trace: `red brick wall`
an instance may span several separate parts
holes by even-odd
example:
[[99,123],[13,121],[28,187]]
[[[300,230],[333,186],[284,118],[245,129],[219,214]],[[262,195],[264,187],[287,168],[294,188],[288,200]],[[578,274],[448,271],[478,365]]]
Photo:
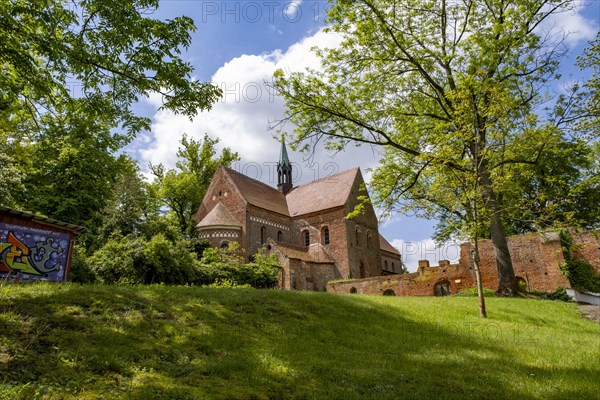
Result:
[[261,248],[261,228],[265,227],[264,245],[269,238],[277,242],[278,232],[281,231],[282,235],[281,243],[292,244],[291,240],[292,234],[290,227],[291,225],[289,217],[270,211],[249,205],[246,217],[246,224],[247,228],[246,241],[244,246],[247,250],[249,256],[254,254]]
[[[354,287],[357,293],[380,294],[389,289],[393,290],[396,295],[408,295],[413,296],[434,295],[435,285],[441,282],[448,281],[452,293],[475,286],[475,277],[470,253],[471,247],[469,243],[461,244],[460,264],[450,265],[446,262],[440,261],[440,266],[430,267],[428,261],[420,261],[418,271],[410,274],[394,275],[345,282],[329,283],[327,291],[351,293]],[[561,287],[570,287],[568,280],[561,272],[559,266],[564,260],[558,234],[554,233],[532,234],[508,237],[508,244],[516,276],[525,280],[529,290],[546,291],[553,291]],[[572,234],[574,247],[573,256],[587,260],[600,272],[600,242],[594,232]],[[498,284],[497,269],[491,240],[484,240],[479,243],[483,286],[495,291]]]
[[[399,255],[382,250],[381,251],[381,267],[383,272],[388,272],[397,274],[401,272],[401,258]],[[387,269],[386,266],[386,261],[387,263]]]
[[[372,206],[366,206],[364,212],[350,220],[345,220],[346,224],[346,242],[349,246],[349,253],[348,257],[349,273],[343,278],[355,278],[379,276],[382,274],[381,263],[381,257],[379,247],[378,221]],[[360,203],[357,196],[364,196],[366,193],[363,187],[364,181],[359,171],[354,182],[347,202],[344,209],[344,216],[353,211],[356,205]],[[357,242],[356,228],[360,229]],[[362,271],[361,264],[363,265]]]
[[584,232],[578,233],[571,229],[570,233],[573,241],[572,257],[579,259],[587,262],[593,266],[598,274],[600,274],[600,232]]
[[[515,275],[526,281],[528,290],[545,291],[553,291],[560,287],[569,287],[568,279],[561,272],[559,266],[564,260],[558,234],[554,233],[541,234],[537,233],[507,237]],[[498,284],[498,275],[495,257],[491,240],[484,240],[479,242],[483,286],[496,291]],[[472,268],[473,262],[470,256],[471,245],[467,243],[462,243],[461,248],[460,264]]]
[[[346,226],[344,219],[344,209],[340,207],[323,212],[296,217],[293,222],[292,237],[292,245],[303,246],[304,242],[302,237],[302,233],[305,229],[309,231],[310,243],[321,243],[325,250],[336,263],[335,279],[348,277],[349,273],[348,248]],[[327,245],[323,244],[323,230],[326,226],[329,230],[330,243]]]
[[[246,215],[247,203],[229,179],[224,173],[224,169],[219,168],[215,174],[200,206],[195,216],[196,222],[200,222],[220,201],[223,204],[235,219],[238,220],[242,229],[237,240],[243,247],[246,242]],[[219,240],[209,240],[213,246],[218,246]]]

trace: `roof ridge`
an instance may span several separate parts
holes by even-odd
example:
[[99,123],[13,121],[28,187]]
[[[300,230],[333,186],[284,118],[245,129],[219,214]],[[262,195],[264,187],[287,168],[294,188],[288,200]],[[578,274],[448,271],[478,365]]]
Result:
[[223,166],[226,171],[236,173],[234,174],[239,175],[247,179],[256,182],[277,192],[282,193],[276,188],[257,179],[248,176],[236,170],[226,166]]
[[340,175],[347,173],[351,171],[356,170],[360,171],[360,167],[354,167],[342,171],[335,174],[326,176],[300,185],[294,187],[294,189],[304,186],[310,185],[310,184],[314,183],[333,178]]

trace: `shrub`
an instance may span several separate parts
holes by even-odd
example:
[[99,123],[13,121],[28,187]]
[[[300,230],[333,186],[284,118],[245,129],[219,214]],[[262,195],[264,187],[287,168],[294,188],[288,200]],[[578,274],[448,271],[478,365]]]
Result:
[[266,256],[263,251],[259,251],[254,257],[254,261],[250,263],[243,263],[243,254],[241,248],[235,243],[226,249],[222,249],[210,248],[205,250],[203,256],[197,269],[197,283],[203,285],[210,285],[220,281],[224,282],[228,281],[236,285],[249,285],[255,288],[272,288],[277,286],[279,270],[276,255],[272,255]]
[[573,288],[582,291],[587,292],[600,293],[600,277],[589,263],[583,260],[574,259],[571,255],[574,245],[571,235],[565,229],[559,233],[560,237],[563,254],[565,261],[561,266],[561,270],[565,276],[567,276]]
[[561,265],[561,270],[568,278],[573,288],[582,291],[587,292],[600,293],[600,277],[589,263],[579,260],[568,260]]
[[68,277],[69,281],[77,283],[94,283],[98,281],[97,277],[93,269],[90,265],[86,257],[85,252],[85,248],[75,245],[73,248],[71,259],[71,265]]
[[109,284],[136,284],[147,283],[188,284],[197,280],[196,258],[194,253],[190,252],[183,241],[172,242],[164,235],[159,233],[148,240],[141,237],[113,235],[103,247],[97,251],[88,259],[100,281]]

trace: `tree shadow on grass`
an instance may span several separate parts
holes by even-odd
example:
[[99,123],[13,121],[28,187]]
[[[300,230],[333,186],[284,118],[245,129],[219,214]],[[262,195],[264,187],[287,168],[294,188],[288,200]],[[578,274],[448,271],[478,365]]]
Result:
[[[8,388],[30,385],[22,391],[23,399],[42,390],[50,398],[93,396],[140,399],[156,398],[173,399],[213,398],[236,399],[338,398],[342,399],[457,398],[590,398],[597,394],[599,363],[584,366],[570,357],[586,355],[586,349],[581,349],[580,354],[561,354],[561,346],[554,352],[546,352],[547,343],[528,333],[519,336],[497,324],[484,322],[475,318],[428,320],[416,318],[401,298],[391,299],[309,293],[154,286],[148,287],[128,287],[49,285],[20,289],[1,303],[0,329],[4,337],[0,347],[9,357],[0,358],[0,381]],[[519,322],[533,329],[546,329],[528,320],[534,317],[525,311]]]

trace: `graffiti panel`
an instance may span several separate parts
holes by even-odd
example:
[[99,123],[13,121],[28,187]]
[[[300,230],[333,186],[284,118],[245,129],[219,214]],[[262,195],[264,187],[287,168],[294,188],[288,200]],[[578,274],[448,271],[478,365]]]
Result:
[[11,277],[38,280],[63,281],[65,277],[68,255],[70,234],[4,223],[0,223],[0,276],[10,275]]

